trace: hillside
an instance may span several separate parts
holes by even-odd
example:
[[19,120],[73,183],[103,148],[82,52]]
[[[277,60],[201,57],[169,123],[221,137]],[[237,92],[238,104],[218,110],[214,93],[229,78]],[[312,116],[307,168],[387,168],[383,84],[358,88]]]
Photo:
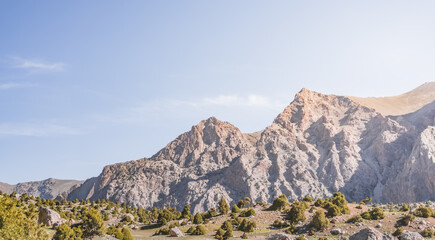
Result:
[[[236,127],[213,117],[202,121],[188,132],[184,133],[150,158],[107,166],[98,177],[91,178],[68,194],[68,199],[108,199],[127,203],[132,206],[150,208],[154,206],[176,206],[178,210],[187,203],[191,204],[195,213],[214,206],[222,197],[232,204],[244,197],[249,197],[255,201],[270,202],[281,194],[285,194],[293,201],[308,195],[315,197],[327,197],[338,191],[342,192],[353,202],[372,196],[375,202],[405,202],[435,200],[435,190],[433,178],[435,148],[434,129],[434,104],[429,104],[414,113],[401,116],[389,117],[378,109],[368,107],[348,97],[323,94],[304,89],[295,95],[295,100],[280,113],[269,127],[255,134],[244,134]],[[434,94],[433,83],[429,83],[405,94],[410,99],[426,98]],[[418,104],[412,101],[407,101],[411,103],[406,109],[415,109]],[[383,100],[379,100],[380,107]]]
[[11,185],[4,183],[0,183],[0,191],[10,194],[10,193],[15,192],[19,194],[27,193],[29,195],[37,197],[46,198],[55,198],[62,193],[68,191],[74,186],[83,183],[83,181],[71,180],[62,180],[50,178],[45,180],[39,181],[28,182],[20,183],[15,185]]

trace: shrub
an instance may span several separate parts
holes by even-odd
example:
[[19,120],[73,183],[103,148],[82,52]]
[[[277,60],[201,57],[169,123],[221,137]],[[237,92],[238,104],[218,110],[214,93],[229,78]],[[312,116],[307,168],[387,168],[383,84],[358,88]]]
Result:
[[243,200],[239,200],[239,203],[238,201],[237,205],[239,208],[244,208],[245,204],[245,201]]
[[165,209],[159,213],[157,219],[157,225],[158,223],[161,227],[162,226],[166,224],[170,221],[173,220],[173,216],[172,212],[167,209]]
[[[123,239],[123,234],[121,230],[121,229],[118,228],[112,225],[113,226],[110,226],[107,230],[107,234],[110,235],[111,235],[118,239]],[[158,235],[158,232],[156,232],[155,235]]]
[[303,201],[310,202],[314,201],[314,200],[311,196],[307,196],[303,198]]
[[274,227],[280,229],[280,228],[284,228],[288,226],[289,226],[285,221],[281,221],[277,219],[277,220],[274,221],[272,225]]
[[195,231],[195,226],[194,228],[193,226],[189,228],[186,232],[186,233],[191,234]]
[[367,220],[378,220],[383,219],[385,218],[385,214],[383,210],[380,208],[373,208],[372,210],[368,211],[365,212],[361,214],[361,217]]
[[303,222],[306,220],[305,211],[306,210],[305,205],[301,204],[301,203],[297,201],[293,203],[291,208],[289,212],[288,213],[288,217],[291,223],[296,223],[300,221]]
[[183,209],[182,214],[181,212],[181,217],[184,218],[190,218],[191,213],[190,211],[190,207],[191,207],[188,203]]
[[399,225],[408,226],[415,218],[415,216],[411,214],[408,214],[404,216],[399,219],[398,223]]
[[216,232],[215,237],[218,239],[223,239],[224,233],[225,235],[225,230],[221,228],[219,228]]
[[314,204],[315,206],[320,207],[324,204],[324,203],[323,199],[320,199],[320,198],[316,200]]
[[240,208],[236,205],[235,204],[232,208],[232,213],[239,213],[240,212]]
[[81,230],[78,230],[78,228],[73,228],[75,229],[70,228],[67,223],[63,223],[57,227],[55,235],[53,236],[53,240],[77,240],[82,239],[82,234]]
[[427,228],[425,229],[421,232],[420,233],[423,237],[428,238],[430,238],[434,236],[434,230],[430,228]]
[[232,229],[228,230],[224,233],[223,238],[224,239],[228,239],[232,237],[233,237],[232,230],[230,230]]
[[133,238],[129,230],[129,229],[124,227],[122,230],[123,237],[122,240],[133,240]]
[[229,212],[229,206],[225,200],[226,199],[222,198],[219,203],[218,208],[220,214],[225,215]]
[[159,229],[156,233],[156,235],[169,235],[170,233],[170,229],[167,227],[163,227]]
[[426,218],[430,217],[434,215],[434,210],[432,208],[423,206],[420,206],[416,211],[415,209],[414,215],[420,217]]
[[392,235],[396,237],[398,237],[402,235],[403,233],[403,232],[402,228],[397,228],[393,234]]
[[328,207],[328,211],[327,213],[328,217],[334,217],[340,215],[341,211],[339,207],[334,204],[331,204],[329,208]]
[[361,209],[364,208],[360,205],[356,206],[357,209]]
[[199,226],[196,226],[195,230],[190,234],[194,235],[205,235],[206,233],[205,227],[202,225],[198,225]]
[[404,212],[409,211],[409,208],[407,204],[405,203],[404,203],[399,210],[400,211]]
[[245,210],[242,211],[239,215],[240,217],[244,217],[255,216],[256,214],[255,210],[251,207],[249,209]]
[[287,206],[289,205],[289,203],[287,197],[283,194],[274,199],[272,206],[268,209],[273,210],[277,210],[281,211],[282,210]]
[[298,240],[306,240],[303,236],[299,236],[295,239]]
[[227,220],[222,224],[221,229],[225,230],[229,230],[231,229],[232,231],[233,225],[230,220]]
[[358,223],[363,221],[363,219],[360,215],[356,215],[352,217],[345,222],[347,223]]
[[372,201],[372,198],[368,198],[361,200],[360,204],[362,205],[366,205],[367,203]]
[[326,217],[324,212],[322,211],[317,211],[313,216],[311,223],[310,221],[310,226],[315,228],[318,230],[322,230],[328,227],[330,222],[329,221]]
[[194,216],[194,218],[193,223],[196,224],[202,224],[204,222],[202,216],[202,214],[198,213]]
[[103,235],[105,231],[104,222],[102,217],[98,211],[92,208],[88,209],[90,210],[85,211],[82,217],[82,227],[84,235],[87,237],[98,235]]
[[256,227],[256,222],[254,221],[248,221],[245,219],[243,219],[238,228],[240,231],[247,232],[253,232]]

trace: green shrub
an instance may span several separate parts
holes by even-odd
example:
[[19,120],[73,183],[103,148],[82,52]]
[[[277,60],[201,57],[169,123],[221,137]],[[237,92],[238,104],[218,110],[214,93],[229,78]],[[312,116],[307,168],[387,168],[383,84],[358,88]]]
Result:
[[202,216],[202,214],[198,213],[194,216],[194,220],[193,223],[196,224],[202,224],[204,222]]
[[223,239],[224,233],[225,235],[225,230],[221,228],[219,228],[216,232],[215,236],[217,240],[218,239]]
[[227,220],[222,224],[221,229],[225,230],[229,230],[230,228],[232,231],[233,226],[232,222],[229,220]]
[[233,237],[232,230],[230,230],[232,229],[228,230],[224,233],[223,238],[224,240],[225,238],[225,240],[230,238]]
[[402,235],[403,233],[403,229],[401,228],[397,228],[393,234],[392,235],[396,237],[398,237]]
[[434,215],[434,210],[432,208],[423,206],[420,206],[416,211],[415,209],[414,215],[420,217],[426,218],[430,217]]
[[337,216],[341,214],[341,211],[339,207],[334,204],[331,204],[328,209],[327,215],[329,216],[327,217],[333,217]]
[[363,219],[360,215],[356,215],[352,217],[345,222],[347,223],[358,223],[363,221]]
[[311,196],[307,196],[303,198],[303,201],[310,202],[314,201],[314,200]]
[[194,228],[193,226],[189,228],[186,232],[186,233],[191,234],[195,231],[195,226]]
[[405,203],[404,203],[399,210],[400,211],[404,212],[409,211],[409,208],[407,204]]
[[289,226],[285,221],[281,221],[277,219],[277,220],[274,221],[272,225],[274,227],[279,229],[284,228],[288,226]]
[[366,205],[367,203],[372,201],[372,198],[368,198],[361,200],[360,204],[362,205]]
[[219,203],[218,208],[220,214],[225,215],[229,212],[229,206],[224,198],[222,198]]
[[240,231],[247,232],[253,232],[256,227],[256,222],[254,221],[249,221],[245,219],[243,219],[238,228]]
[[372,210],[368,211],[365,212],[361,214],[361,217],[367,220],[378,220],[383,219],[385,218],[385,214],[383,210],[380,208],[373,208]]
[[240,208],[236,205],[235,204],[232,208],[232,213],[239,213],[240,212]]
[[322,198],[321,200],[320,198],[316,200],[314,204],[315,206],[319,207],[323,206],[324,202]]
[[434,236],[434,230],[430,228],[427,228],[425,229],[421,232],[420,233],[423,237],[428,238],[430,238]]
[[274,211],[277,210],[281,211],[282,210],[287,206],[289,205],[289,203],[287,197],[283,194],[274,199],[272,206],[269,209]]
[[[106,235],[111,235],[118,239],[123,239],[123,235],[122,230],[112,225],[108,228],[106,233],[108,234]],[[155,233],[155,235],[159,234],[157,233],[159,232]]]
[[70,227],[67,223],[63,223],[57,227],[55,235],[53,236],[53,240],[78,240],[82,239],[82,231],[77,228],[70,228]]
[[88,237],[98,235],[103,235],[105,231],[104,222],[103,218],[102,217],[99,212],[93,208],[90,208],[90,209],[84,212],[82,218],[82,225],[81,225],[83,230],[84,236]]
[[181,212],[181,217],[184,218],[188,218],[186,219],[190,218],[191,213],[190,211],[190,207],[191,207],[188,203],[183,209],[182,214]]
[[298,240],[305,240],[307,239],[302,236],[299,236],[295,239]]
[[198,225],[199,226],[196,226],[195,230],[190,234],[194,235],[205,235],[206,233],[205,227],[202,225]]
[[133,238],[129,230],[129,229],[124,227],[122,230],[123,237],[122,240],[133,240]]
[[291,223],[296,223],[300,221],[303,222],[306,220],[305,211],[306,210],[305,205],[300,203],[300,202],[297,201],[293,203],[291,208],[289,212],[288,213],[288,219],[289,219]]
[[241,217],[246,217],[255,216],[256,214],[255,210],[251,207],[250,208],[242,211],[239,215]]
[[170,229],[167,227],[164,227],[160,228],[156,234],[157,235],[169,235],[170,233]]
[[404,226],[408,226],[413,220],[414,222],[415,216],[411,214],[408,214],[402,217],[398,220],[398,224]]
[[326,217],[324,212],[322,211],[317,211],[313,216],[311,223],[310,221],[310,226],[315,228],[318,230],[322,230],[328,227],[330,222],[329,221]]

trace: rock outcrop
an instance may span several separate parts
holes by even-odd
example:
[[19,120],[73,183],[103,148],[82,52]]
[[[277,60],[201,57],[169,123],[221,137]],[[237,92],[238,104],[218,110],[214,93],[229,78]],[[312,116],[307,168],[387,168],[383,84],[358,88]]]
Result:
[[59,213],[56,212],[46,207],[40,207],[39,212],[38,223],[43,224],[47,226],[51,226],[59,224],[65,221],[65,220],[60,217]]
[[434,172],[435,168],[435,103],[430,103],[416,112],[402,116],[386,116],[347,97],[331,95],[326,95],[303,89],[296,96],[293,102],[280,113],[271,125],[262,131],[252,134],[243,134],[235,126],[212,117],[199,123],[188,132],[184,133],[150,158],[107,166],[99,176],[88,180],[67,194],[68,199],[106,199],[123,202],[133,206],[146,208],[172,206],[182,209],[185,204],[190,204],[195,212],[217,206],[218,201],[222,198],[233,204],[244,197],[249,197],[254,201],[270,202],[281,194],[285,194],[291,200],[299,199],[307,195],[318,197],[330,196],[337,191],[344,193],[349,201],[357,201],[370,196],[377,202],[401,202],[435,200]]

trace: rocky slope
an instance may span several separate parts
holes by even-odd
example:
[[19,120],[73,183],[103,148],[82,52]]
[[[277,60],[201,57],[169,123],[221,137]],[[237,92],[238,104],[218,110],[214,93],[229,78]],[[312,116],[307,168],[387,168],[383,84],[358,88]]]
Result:
[[113,201],[121,201],[137,207],[175,206],[179,209],[189,202],[196,212],[215,207],[222,197],[233,203],[246,196],[255,201],[272,202],[279,194],[285,194],[292,200],[309,195],[316,197],[328,196],[337,191],[343,192],[351,201],[357,201],[368,196],[379,202],[398,202],[435,200],[434,172],[435,168],[435,131],[434,124],[435,103],[428,104],[416,112],[404,116],[387,117],[372,107],[368,107],[347,97],[326,95],[303,89],[296,96],[294,100],[274,121],[271,125],[262,131],[254,134],[244,134],[237,128],[229,123],[210,118],[193,127],[190,131],[181,135],[151,158],[107,166],[99,176],[88,180],[79,187],[68,192],[68,200],[108,198]]
[[72,186],[80,185],[84,181],[70,180],[62,180],[50,178],[45,180],[39,181],[20,183],[16,185],[11,185],[3,183],[0,183],[0,191],[10,194],[10,193],[15,192],[19,194],[27,193],[29,195],[35,196],[43,198],[55,198],[62,193],[69,190]]

